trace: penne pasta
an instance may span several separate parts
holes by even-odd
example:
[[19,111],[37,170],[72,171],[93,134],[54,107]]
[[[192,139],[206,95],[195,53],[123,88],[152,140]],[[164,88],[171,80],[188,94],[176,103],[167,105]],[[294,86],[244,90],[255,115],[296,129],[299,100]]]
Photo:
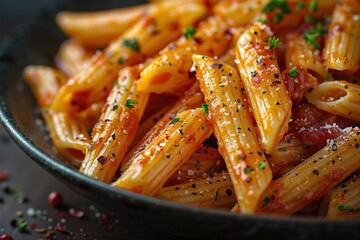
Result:
[[86,150],[85,158],[79,171],[86,175],[104,182],[110,183],[113,179],[120,164],[131,142],[134,137],[149,97],[149,94],[137,91],[137,82],[141,69],[138,67],[129,67],[120,71],[118,80],[111,91],[106,103],[99,121],[94,127],[92,131],[92,142]]
[[193,60],[196,71],[196,75],[200,83],[201,89],[205,97],[205,102],[209,105],[209,110],[214,122],[214,132],[218,141],[219,151],[223,157],[234,186],[234,190],[242,212],[247,213],[253,213],[259,199],[272,179],[272,173],[264,154],[263,150],[260,146],[257,139],[256,130],[253,126],[247,110],[243,88],[236,70],[232,67],[205,56],[193,55]]
[[212,131],[211,125],[207,120],[207,115],[200,107],[192,110],[187,110],[177,115],[165,129],[142,151],[141,151],[117,181],[112,184],[113,186],[129,190],[138,193],[151,196],[155,195],[160,189],[171,175],[191,156],[202,143],[206,139],[211,135]]
[[327,69],[323,65],[321,59],[320,52],[312,45],[307,43],[301,35],[297,33],[287,34],[287,43],[286,41],[287,46],[285,54],[287,68],[290,68],[299,65],[305,68],[308,72],[314,76],[321,82],[325,81],[330,74]]
[[169,3],[158,4],[154,12],[141,18],[137,23],[130,28],[117,39],[112,42],[103,52],[96,55],[92,58],[88,66],[71,79],[62,87],[54,100],[52,107],[55,111],[77,112],[93,103],[106,98],[115,80],[119,70],[124,67],[133,65],[144,61],[145,57],[149,57],[155,54],[168,43],[175,39],[180,35],[183,28],[201,19],[206,13],[206,7],[202,4],[194,2],[189,2],[182,4],[180,8],[176,3],[169,2]]
[[350,179],[343,183],[342,183],[331,191],[326,197],[328,200],[328,207],[327,211],[326,218],[331,219],[352,219],[354,218],[359,219],[360,215],[360,185],[359,172],[356,172]]
[[329,142],[326,147],[317,152],[280,178],[272,182],[262,197],[262,201],[259,202],[257,212],[282,215],[290,215],[296,212],[315,201],[319,200],[335,186],[352,173],[359,169],[358,158],[360,152],[359,143],[358,145],[360,130],[354,130],[346,134]]
[[175,44],[170,44],[167,48],[163,50],[161,55],[154,59],[142,73],[140,81],[141,91],[160,93],[169,92],[175,92],[187,88],[193,84],[195,80],[189,72],[191,67],[191,57],[193,53],[215,56],[219,56],[226,52],[231,43],[231,36],[228,32],[229,26],[225,23],[221,17],[216,16],[212,16],[200,25],[197,30],[193,29],[190,34],[182,37]]
[[357,0],[343,0],[337,4],[333,12],[329,29],[325,42],[325,46],[323,54],[325,66],[331,69],[353,73],[360,69],[360,40],[359,42],[360,34],[360,2]]
[[360,121],[360,94],[359,96],[360,89],[360,85],[349,83],[345,81],[327,81],[329,82],[324,82],[319,85],[310,92],[306,96],[310,103],[314,104],[318,108],[328,112],[336,114],[346,118],[352,119],[356,121]]
[[249,97],[251,106],[260,134],[262,145],[266,153],[272,153],[288,129],[288,125],[291,115],[292,103],[288,95],[287,90],[284,84],[273,47],[276,40],[272,38],[272,34],[269,28],[265,25],[258,23],[250,26],[239,38],[236,48],[236,61],[245,90]]
[[171,201],[178,203],[192,205],[200,207],[213,208],[228,208],[233,205],[236,201],[235,193],[233,195],[233,185],[230,178],[229,174],[225,172],[213,175],[215,177],[209,178],[201,179],[180,184],[172,186],[161,188],[155,197],[162,200]]
[[69,36],[86,47],[97,48],[106,47],[111,41],[115,39],[138,21],[141,17],[154,11],[156,7],[154,4],[145,4],[132,7],[92,12],[72,12],[64,11],[57,14],[56,21],[61,30]]
[[60,47],[59,51],[56,57],[56,63],[59,69],[63,72],[69,77],[72,77],[82,70],[86,64],[87,64],[94,52],[86,49],[81,45],[77,42],[72,39],[69,40],[65,41]]

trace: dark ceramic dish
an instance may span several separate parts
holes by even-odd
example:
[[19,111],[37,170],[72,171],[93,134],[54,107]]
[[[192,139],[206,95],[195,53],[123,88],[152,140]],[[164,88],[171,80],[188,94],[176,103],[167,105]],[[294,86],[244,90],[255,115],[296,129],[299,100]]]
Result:
[[[227,212],[196,208],[163,201],[118,189],[80,174],[65,161],[54,149],[46,131],[39,124],[40,115],[36,108],[35,100],[22,78],[22,69],[29,64],[36,64],[53,65],[53,58],[60,44],[66,38],[55,25],[54,18],[57,11],[64,10],[92,10],[129,5],[123,1],[115,1],[79,0],[77,1],[65,1],[60,5],[42,12],[11,35],[0,50],[0,115],[1,121],[11,136],[21,148],[42,167],[80,193],[95,201],[103,204],[120,215],[137,221],[140,230],[143,224],[149,225],[156,229],[179,236],[192,238],[209,239],[321,239],[340,237],[348,239],[358,239],[360,231],[360,221],[329,221],[305,218],[284,218],[257,216],[237,215]],[[131,1],[131,4],[138,4],[143,1]]]

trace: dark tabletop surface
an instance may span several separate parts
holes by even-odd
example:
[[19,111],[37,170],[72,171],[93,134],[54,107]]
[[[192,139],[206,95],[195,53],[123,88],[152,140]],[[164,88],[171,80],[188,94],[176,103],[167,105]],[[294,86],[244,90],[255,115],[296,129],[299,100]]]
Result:
[[[135,221],[130,223],[122,220],[121,216],[113,215],[110,210],[85,198],[73,191],[53,177],[41,168],[22,152],[8,136],[1,124],[0,127],[0,235],[9,234],[15,239],[125,239],[180,239],[143,227],[138,227]],[[45,6],[51,5],[54,0],[0,0],[0,42],[19,24],[26,21],[27,17]],[[63,204],[56,208],[48,203],[48,194],[53,191],[59,192],[63,199]],[[19,228],[14,225],[24,219],[28,224],[25,231],[21,232]]]

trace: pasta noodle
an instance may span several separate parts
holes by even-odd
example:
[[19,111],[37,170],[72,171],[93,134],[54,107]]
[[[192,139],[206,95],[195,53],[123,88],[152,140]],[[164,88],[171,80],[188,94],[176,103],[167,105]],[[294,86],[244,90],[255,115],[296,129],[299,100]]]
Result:
[[118,188],[176,203],[208,208],[216,208],[239,214],[272,215],[315,215],[330,219],[360,218],[359,186],[360,124],[360,31],[360,3],[356,0],[153,0],[146,4],[132,7],[94,12],[60,12],[56,18],[58,25],[70,38],[62,43],[55,58],[55,68],[31,65],[24,68],[23,75],[38,104],[55,149],[83,174]]

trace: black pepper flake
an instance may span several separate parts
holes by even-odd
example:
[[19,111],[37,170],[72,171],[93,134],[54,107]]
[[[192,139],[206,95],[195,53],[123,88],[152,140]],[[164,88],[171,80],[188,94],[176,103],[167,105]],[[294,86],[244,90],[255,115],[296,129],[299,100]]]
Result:
[[281,105],[281,103],[279,102],[275,102],[276,105]]
[[251,71],[250,73],[251,77],[255,77],[257,74],[257,72],[255,71]]
[[116,138],[116,136],[114,132],[111,136],[114,141]]
[[230,189],[228,189],[224,192],[230,197],[232,194],[232,190]]
[[243,180],[245,180],[245,182],[249,183],[253,180],[252,179],[251,177],[247,177]]
[[100,164],[104,165],[106,163],[107,159],[105,156],[102,155],[98,157],[97,160]]
[[275,76],[274,77],[277,79],[281,76],[279,75],[281,74],[277,73],[273,75]]
[[180,188],[178,187],[176,187],[175,190],[180,190]]
[[315,169],[315,170],[312,171],[314,175],[320,176],[319,175],[319,171]]
[[355,145],[356,150],[358,147],[359,149],[359,144],[357,142]]
[[259,151],[257,152],[260,157],[261,155],[262,157],[263,153]]
[[242,154],[241,158],[244,160],[245,160],[247,156],[245,155],[247,154]]
[[192,184],[191,186],[192,188],[196,188],[196,184]]
[[117,109],[118,107],[118,105],[114,105],[112,108],[113,111]]
[[219,66],[219,64],[215,63],[211,65],[211,68],[215,69],[215,68]]

